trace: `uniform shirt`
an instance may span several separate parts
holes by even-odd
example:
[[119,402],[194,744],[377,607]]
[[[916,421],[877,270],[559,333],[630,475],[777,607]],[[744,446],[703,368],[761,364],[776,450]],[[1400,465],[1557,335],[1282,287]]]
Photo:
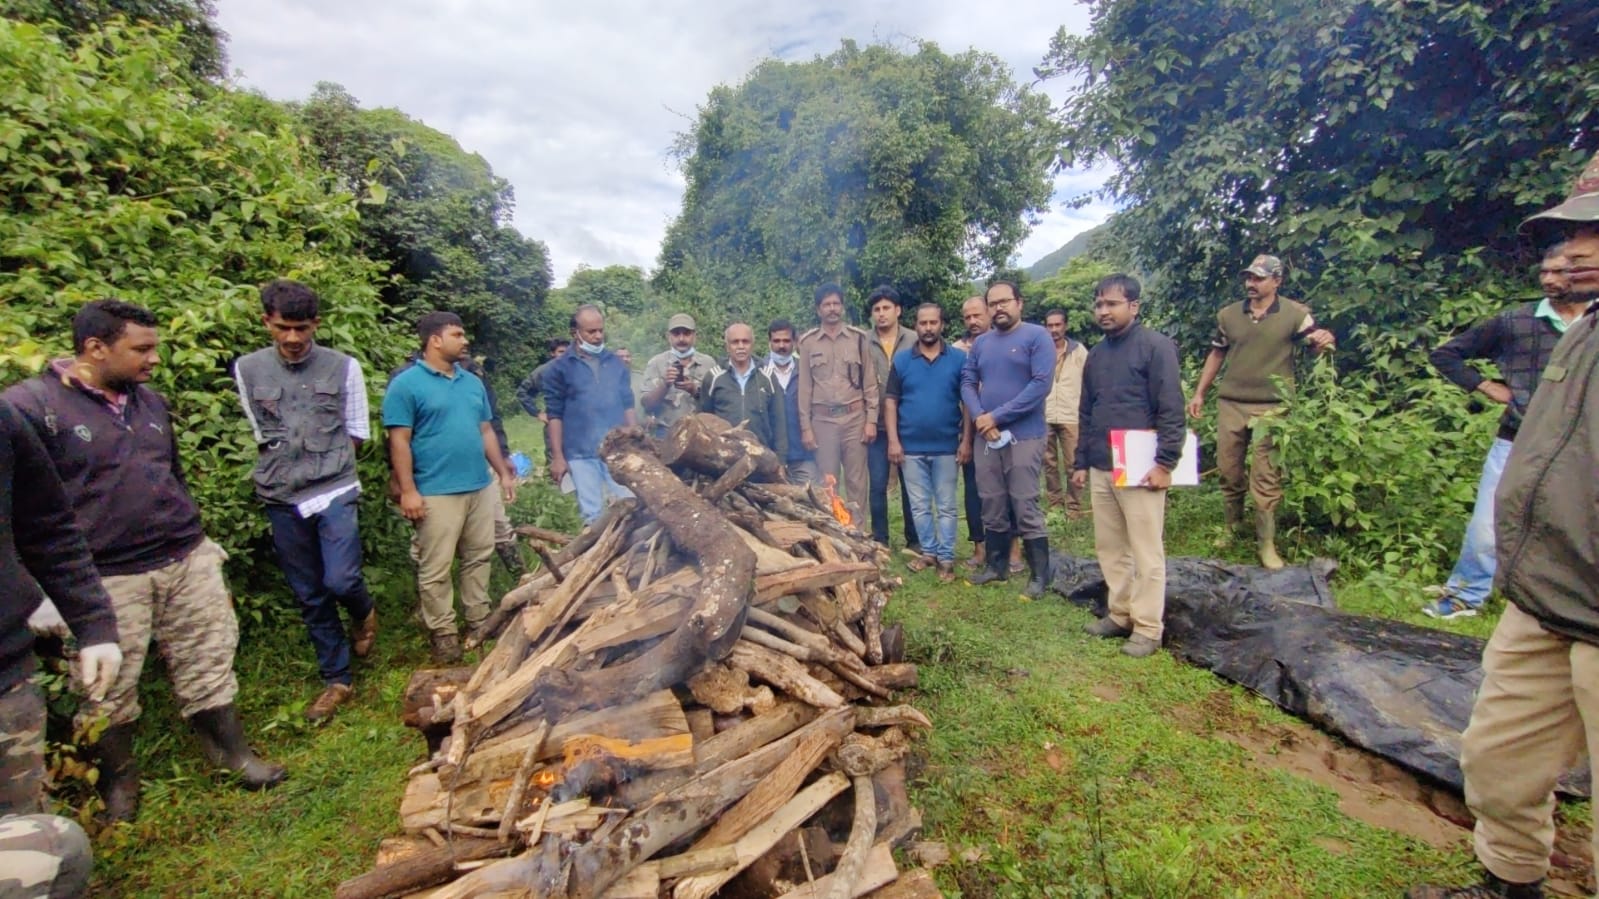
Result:
[[493,419],[483,382],[456,363],[447,375],[422,362],[400,372],[390,384],[381,408],[385,428],[403,427],[411,429],[413,477],[418,493],[425,495],[452,495],[473,493],[487,487],[493,480],[486,457],[481,425]]
[[1226,368],[1217,387],[1218,398],[1236,402],[1278,403],[1282,398],[1274,377],[1290,388],[1294,381],[1294,347],[1318,329],[1307,306],[1290,299],[1277,298],[1258,320],[1251,315],[1247,300],[1225,306],[1217,314],[1217,326],[1211,346],[1226,353]]
[[799,371],[799,416],[802,430],[810,431],[812,418],[837,419],[853,413],[854,409],[844,408],[860,402],[865,409],[867,422],[876,422],[879,417],[880,397],[874,371],[868,379],[868,367],[873,365],[870,347],[873,338],[860,329],[844,324],[836,335],[830,335],[820,327],[808,331],[799,338],[796,354]]

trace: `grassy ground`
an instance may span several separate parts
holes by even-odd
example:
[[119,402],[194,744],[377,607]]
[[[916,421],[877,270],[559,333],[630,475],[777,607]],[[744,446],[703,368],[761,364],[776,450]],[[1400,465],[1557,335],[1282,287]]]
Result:
[[[1467,844],[1437,846],[1349,818],[1334,791],[1270,764],[1229,736],[1243,730],[1292,726],[1290,720],[1262,701],[1165,655],[1141,662],[1120,657],[1114,644],[1078,634],[1089,615],[1055,598],[1026,604],[1004,588],[943,587],[928,573],[908,576],[889,614],[906,625],[909,651],[922,665],[922,688],[914,700],[937,721],[914,771],[913,798],[926,815],[926,838],[947,841],[956,857],[938,873],[945,892],[970,896],[1393,896],[1419,875],[1464,880],[1470,871]],[[248,630],[237,660],[246,724],[263,752],[290,766],[291,780],[270,794],[247,794],[210,775],[159,676],[148,676],[138,750],[145,769],[145,808],[137,824],[98,837],[96,896],[320,896],[370,864],[379,839],[395,833],[406,770],[424,758],[423,741],[398,723],[401,692],[411,671],[428,663],[424,641],[408,617],[415,598],[408,571],[369,570],[384,625],[377,652],[357,670],[357,699],[323,729],[306,728],[299,714],[317,688],[314,663],[297,618],[288,612]],[[1339,601],[1345,609],[1432,624],[1418,613],[1420,583],[1366,575],[1337,581]],[[1176,492],[1167,522],[1172,554],[1209,555],[1220,503],[1209,491]],[[514,517],[569,527],[574,509],[546,488],[520,497]],[[1055,544],[1069,553],[1091,554],[1090,522],[1056,519]],[[509,421],[512,444],[536,457],[542,444],[531,418]],[[1492,619],[1480,618],[1444,627],[1486,636]]]

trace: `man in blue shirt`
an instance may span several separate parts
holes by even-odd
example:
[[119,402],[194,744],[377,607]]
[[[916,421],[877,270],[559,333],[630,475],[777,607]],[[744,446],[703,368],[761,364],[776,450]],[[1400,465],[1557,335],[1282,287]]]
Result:
[[434,663],[453,664],[461,655],[450,576],[452,564],[459,556],[461,602],[468,628],[476,632],[491,613],[488,595],[489,564],[495,548],[496,490],[501,490],[507,504],[515,499],[515,475],[502,455],[491,425],[493,414],[482,381],[459,364],[467,356],[468,342],[461,319],[451,312],[431,312],[421,317],[417,325],[422,344],[421,361],[398,374],[389,385],[382,407],[402,514],[415,524],[419,554],[418,593],[424,625],[429,629]]
[[552,365],[543,382],[551,450],[550,475],[557,484],[570,472],[582,517],[586,525],[600,516],[608,499],[632,497],[632,493],[614,481],[598,452],[603,437],[616,426],[635,426],[634,398],[627,365],[605,346],[604,316],[596,305],[583,305],[576,310],[571,321],[573,341],[571,350]]
[[967,354],[946,344],[943,338],[944,320],[941,307],[931,302],[918,307],[915,314],[916,344],[894,355],[885,388],[884,407],[888,460],[900,466],[923,552],[907,566],[916,572],[937,565],[939,580],[946,583],[954,580],[954,548],[959,517],[955,497],[959,468],[972,455],[961,398],[961,374]]
[[975,585],[1008,580],[1008,561],[1013,538],[1020,535],[1031,576],[1024,593],[1030,598],[1043,596],[1049,576],[1049,551],[1044,514],[1040,502],[1040,477],[1047,436],[1044,409],[1052,384],[1055,356],[1054,344],[1045,328],[1021,320],[1023,300],[1015,284],[996,280],[985,293],[993,327],[974,341],[962,374],[962,396],[978,437],[985,442],[973,448],[985,536],[987,567],[969,579]]

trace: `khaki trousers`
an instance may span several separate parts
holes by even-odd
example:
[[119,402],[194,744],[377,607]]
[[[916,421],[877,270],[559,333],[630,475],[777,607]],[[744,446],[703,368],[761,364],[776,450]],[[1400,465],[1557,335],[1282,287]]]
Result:
[[1108,590],[1108,617],[1115,623],[1158,641],[1163,633],[1164,591],[1166,574],[1163,538],[1166,491],[1139,487],[1115,488],[1111,471],[1090,469],[1089,478],[1096,552]]
[[1073,513],[1081,510],[1080,491],[1069,484],[1079,438],[1079,426],[1075,424],[1049,424],[1044,467],[1045,488],[1051,505],[1057,507],[1063,506]]
[[416,525],[418,560],[418,592],[423,622],[432,635],[453,635],[457,633],[451,578],[452,565],[458,557],[461,603],[468,628],[475,628],[489,616],[488,586],[491,560],[495,546],[495,521],[501,505],[494,495],[500,486],[492,484],[474,493],[425,496],[426,514]]
[[100,704],[85,700],[76,716],[79,725],[103,714],[111,727],[137,720],[143,712],[138,699],[138,682],[153,638],[162,654],[182,716],[188,718],[201,711],[233,703],[238,687],[233,665],[239,637],[238,626],[222,566],[228,556],[220,546],[206,537],[186,556],[163,567],[140,574],[102,577],[102,584],[111,599],[123,661],[117,677]]
[[1269,436],[1263,434],[1256,438],[1253,429],[1257,419],[1276,413],[1281,407],[1273,403],[1245,403],[1222,399],[1217,403],[1217,468],[1224,500],[1231,505],[1241,508],[1246,494],[1253,498],[1256,511],[1269,512],[1275,510],[1282,498],[1280,473],[1271,459],[1272,442]]
[[861,442],[866,416],[863,408],[837,418],[825,417],[812,413],[812,428],[818,446],[815,454],[819,483],[830,474],[837,476],[847,508],[853,520],[852,526],[869,533],[869,522],[866,517],[869,479],[867,459],[868,447]]
[[[1559,775],[1585,751],[1599,745],[1599,647],[1545,631],[1535,618],[1508,604],[1482,656],[1483,679],[1462,744],[1461,762],[1465,777],[1465,798],[1476,819],[1474,838],[1476,856],[1494,875],[1511,882],[1531,882],[1545,877],[1555,836],[1554,789]],[[1594,850],[1599,855],[1599,829],[1594,830]]]

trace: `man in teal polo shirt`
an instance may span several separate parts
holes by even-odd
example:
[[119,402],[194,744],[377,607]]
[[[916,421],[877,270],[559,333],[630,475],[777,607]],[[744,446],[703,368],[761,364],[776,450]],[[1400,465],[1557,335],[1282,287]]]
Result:
[[418,591],[424,625],[429,629],[434,662],[441,664],[457,662],[461,655],[450,577],[451,564],[459,557],[461,602],[469,630],[477,630],[491,613],[487,593],[497,510],[494,491],[501,488],[506,504],[514,500],[515,476],[501,453],[491,425],[493,414],[482,381],[457,364],[467,356],[468,342],[461,320],[451,312],[430,312],[417,322],[422,344],[421,362],[399,373],[390,384],[383,403],[383,423],[388,432],[393,470],[399,485],[401,513],[416,527],[419,548]]

